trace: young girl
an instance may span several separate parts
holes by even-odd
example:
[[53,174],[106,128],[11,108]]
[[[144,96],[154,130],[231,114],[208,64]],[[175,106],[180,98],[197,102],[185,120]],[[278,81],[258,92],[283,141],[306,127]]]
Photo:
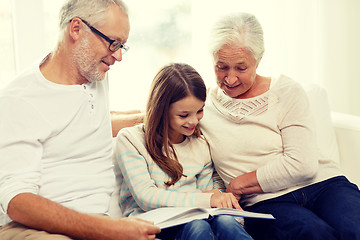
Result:
[[[201,77],[194,68],[186,64],[171,64],[162,68],[155,77],[153,81],[147,105],[144,124],[122,129],[117,136],[114,155],[115,171],[120,188],[119,204],[124,215],[127,216],[134,215],[160,207],[210,207],[241,208],[233,195],[228,193],[222,193],[217,189],[213,189],[213,168],[208,145],[206,141],[202,136],[199,129],[198,123],[203,116],[203,109],[206,98],[206,87]],[[164,229],[157,237],[163,239],[252,239],[232,216],[221,215],[208,220],[196,220],[180,226]]]

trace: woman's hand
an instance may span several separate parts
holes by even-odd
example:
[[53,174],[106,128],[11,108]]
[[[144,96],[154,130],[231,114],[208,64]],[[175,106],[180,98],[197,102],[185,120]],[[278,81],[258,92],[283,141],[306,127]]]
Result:
[[245,194],[258,193],[263,192],[257,180],[256,174],[256,170],[239,176],[235,178],[231,181],[227,187],[226,192],[228,193],[232,193],[238,201],[239,201],[242,195]]
[[241,186],[241,182],[240,178],[241,176],[234,178],[229,184],[226,189],[226,193],[232,193],[238,202],[241,198],[242,192],[240,187],[238,186]]
[[211,196],[210,203],[211,207],[216,208],[234,208],[242,210],[238,202],[232,193],[223,193],[218,190],[219,189],[215,189],[213,190],[207,191],[205,192],[215,193]]

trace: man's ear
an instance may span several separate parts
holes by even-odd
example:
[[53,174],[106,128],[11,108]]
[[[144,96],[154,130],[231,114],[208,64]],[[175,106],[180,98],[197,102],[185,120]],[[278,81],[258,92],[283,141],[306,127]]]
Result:
[[83,30],[84,25],[80,18],[76,17],[72,19],[70,23],[69,30],[70,37],[75,41],[77,41],[80,37],[81,33]]

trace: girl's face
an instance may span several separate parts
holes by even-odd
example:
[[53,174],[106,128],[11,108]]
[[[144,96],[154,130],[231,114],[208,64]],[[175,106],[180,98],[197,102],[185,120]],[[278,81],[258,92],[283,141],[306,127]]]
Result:
[[169,110],[169,137],[171,142],[175,144],[180,143],[184,140],[184,136],[191,136],[194,132],[195,128],[200,120],[202,119],[203,115],[203,110],[205,103],[201,100],[194,96],[190,95],[178,101],[171,104]]

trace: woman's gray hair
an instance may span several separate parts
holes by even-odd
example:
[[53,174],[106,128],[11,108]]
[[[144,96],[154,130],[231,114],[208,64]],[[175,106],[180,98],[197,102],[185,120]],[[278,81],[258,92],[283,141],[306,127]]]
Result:
[[68,25],[74,17],[78,17],[85,20],[90,24],[96,26],[101,26],[105,24],[106,11],[111,4],[114,4],[118,6],[128,15],[128,9],[125,3],[121,0],[67,0],[60,10],[60,14],[59,16],[60,20],[59,24],[60,30],[60,39],[62,39],[64,35]]
[[221,18],[215,23],[211,33],[210,40],[210,48],[211,54],[215,57],[217,53],[223,46],[227,45],[235,47],[245,48],[252,53],[256,61],[259,62],[263,56],[264,50],[264,43],[263,32],[262,28],[260,24],[254,15],[247,13],[234,13]]

